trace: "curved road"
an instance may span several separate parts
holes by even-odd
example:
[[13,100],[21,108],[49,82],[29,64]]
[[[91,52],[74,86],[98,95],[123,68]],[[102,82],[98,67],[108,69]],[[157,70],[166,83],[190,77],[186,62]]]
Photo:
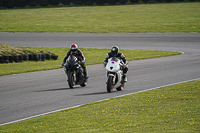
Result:
[[58,69],[54,70],[37,72],[4,76],[0,76],[0,125],[6,124],[18,120],[62,109],[76,106],[113,97],[129,94],[171,84],[200,78],[200,33],[6,33],[0,32],[0,42],[13,46],[28,46],[61,47],[68,47],[72,43],[78,43],[80,47],[105,48],[110,48],[114,45],[117,45],[121,48],[134,49],[151,50],[181,51],[185,54],[175,56],[133,61],[129,61],[128,81],[125,85],[125,89],[119,92],[115,91],[108,94],[106,91],[106,85],[105,70],[102,64],[87,66],[89,77],[88,84],[84,89],[78,86],[74,89],[69,89],[63,69]]

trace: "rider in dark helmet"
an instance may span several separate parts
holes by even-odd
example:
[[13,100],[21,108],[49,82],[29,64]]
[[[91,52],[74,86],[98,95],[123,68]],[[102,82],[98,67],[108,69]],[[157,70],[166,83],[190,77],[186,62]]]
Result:
[[[108,62],[108,59],[112,57],[116,57],[121,60],[122,60],[124,64],[126,64],[126,59],[123,53],[117,52],[119,51],[119,47],[118,46],[114,46],[111,48],[111,52],[108,53],[104,62],[103,61],[104,66],[106,66]],[[127,65],[124,65],[123,70],[123,77],[125,82],[127,82],[127,79],[126,74],[128,70],[128,66]]]
[[81,50],[79,48],[78,50],[78,45],[76,44],[71,44],[70,49],[67,53],[64,59],[63,60],[62,66],[64,66],[64,64],[66,60],[69,56],[71,54],[73,54],[76,58],[77,56],[77,59],[82,63],[80,63],[83,69],[84,78],[87,79],[88,77],[87,78],[87,73],[85,61],[85,58]]

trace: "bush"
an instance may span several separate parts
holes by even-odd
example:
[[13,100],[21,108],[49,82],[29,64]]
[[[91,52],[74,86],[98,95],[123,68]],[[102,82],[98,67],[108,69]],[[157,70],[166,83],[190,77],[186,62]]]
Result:
[[95,1],[96,0],[84,0],[84,4],[87,5],[93,5]]
[[138,0],[130,0],[132,4],[133,3],[138,3],[140,1]]
[[38,1],[40,6],[48,6],[49,5],[49,1],[47,0],[40,0]]
[[72,3],[76,5],[82,5],[83,4],[83,0],[72,0]]
[[117,1],[121,4],[124,4],[128,2],[128,0],[119,0]]
[[115,5],[116,4],[118,0],[107,0],[107,3],[111,5]]
[[38,4],[38,0],[27,0],[27,4],[30,6],[37,6]]
[[26,5],[26,0],[15,0],[15,2],[14,2],[16,7],[25,7]]
[[106,2],[106,0],[95,0],[95,3],[98,5],[104,5]]
[[0,7],[4,6],[3,5],[3,0],[0,0]]
[[167,2],[173,2],[173,0],[164,0]]
[[148,3],[152,0],[141,0],[145,3]]
[[63,5],[69,5],[71,2],[71,0],[60,0]]
[[[127,0],[0,0],[0,7],[12,8],[17,7],[24,7],[28,5],[29,6],[38,6],[36,5],[45,6],[52,5],[56,6],[60,4],[61,2],[64,5],[70,5],[72,2],[75,5],[84,5],[82,4],[89,5],[94,5],[94,2],[97,5],[103,5],[107,3],[110,5],[114,5],[118,3],[121,4],[126,4],[127,2],[134,3],[134,4],[137,3],[141,2],[146,3],[158,3],[165,2],[169,3],[174,2],[183,2],[186,0],[129,0],[131,1]],[[185,1],[193,2],[197,2],[200,0],[187,0]]]
[[15,6],[15,0],[4,0],[3,3],[4,7],[9,8],[14,8]]
[[49,4],[52,5],[59,5],[60,1],[58,0],[49,0]]

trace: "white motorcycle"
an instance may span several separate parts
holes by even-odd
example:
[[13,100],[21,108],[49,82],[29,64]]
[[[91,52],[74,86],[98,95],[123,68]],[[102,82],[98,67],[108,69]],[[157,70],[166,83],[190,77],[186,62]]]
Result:
[[109,93],[114,89],[112,88],[116,88],[117,91],[119,91],[123,90],[125,82],[124,83],[123,74],[123,69],[122,69],[124,65],[126,65],[128,64],[124,64],[122,61],[115,57],[110,57],[112,58],[108,59],[108,62],[106,66],[107,82],[107,92]]

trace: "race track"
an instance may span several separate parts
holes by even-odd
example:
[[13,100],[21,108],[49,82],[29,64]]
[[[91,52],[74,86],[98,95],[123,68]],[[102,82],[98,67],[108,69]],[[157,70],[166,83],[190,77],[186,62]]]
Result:
[[171,84],[200,78],[200,33],[8,33],[0,32],[0,43],[4,43],[11,46],[19,46],[64,47],[69,47],[71,43],[77,43],[82,48],[106,48],[110,49],[112,45],[117,45],[121,48],[125,49],[155,50],[180,51],[185,54],[175,56],[133,61],[129,61],[128,81],[125,85],[125,89],[119,92],[115,91],[107,94],[106,87],[105,69],[102,64],[87,66],[89,77],[88,84],[84,89],[78,86],[74,89],[70,89],[66,81],[66,76],[62,68],[60,69],[45,71],[29,73],[4,76],[0,76],[0,123],[1,125],[18,120],[58,110],[101,100],[132,93]]

